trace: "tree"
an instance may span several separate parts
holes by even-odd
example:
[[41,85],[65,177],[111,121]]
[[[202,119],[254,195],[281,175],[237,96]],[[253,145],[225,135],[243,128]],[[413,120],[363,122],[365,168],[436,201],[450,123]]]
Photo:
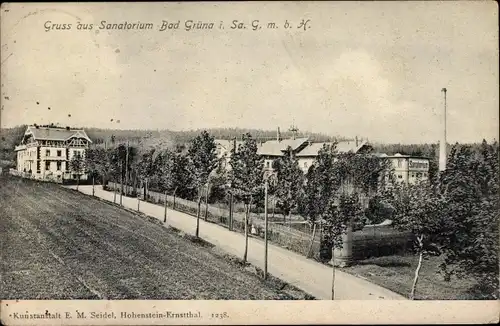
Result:
[[315,236],[316,234],[317,222],[321,219],[329,204],[335,190],[334,185],[332,181],[334,158],[336,151],[334,146],[325,145],[319,152],[314,163],[310,167],[306,175],[306,182],[304,188],[304,195],[299,207],[300,211],[307,219],[313,229],[310,246],[308,253],[308,258],[311,254]]
[[203,131],[191,141],[188,151],[189,162],[189,166],[193,179],[193,185],[197,192],[198,199],[197,216],[196,237],[199,237],[199,225],[202,195],[203,195],[203,188],[206,187],[209,177],[212,172],[217,166],[216,146],[214,138],[207,131]]
[[243,142],[238,149],[232,149],[229,163],[231,168],[230,173],[230,177],[232,190],[238,199],[242,200],[246,206],[245,213],[245,249],[243,259],[245,263],[247,261],[248,243],[248,234],[250,209],[253,202],[254,197],[262,190],[264,173],[264,159],[257,154],[257,144],[250,134],[245,134],[243,137]]
[[101,160],[102,160],[101,153],[97,147],[92,147],[87,149],[85,157],[85,162],[84,164],[89,174],[92,178],[92,196],[94,196],[95,192],[95,176],[97,175],[100,168],[99,167]]
[[[116,180],[118,173],[118,168],[117,170],[118,162],[117,151],[113,148],[109,148],[104,150],[104,158],[100,166],[103,174],[106,178],[106,180],[110,180],[109,179],[113,180],[116,185]],[[102,183],[104,184],[108,182],[107,181]]]
[[401,184],[394,187],[390,201],[394,210],[393,219],[393,224],[399,229],[407,231],[411,231],[415,244],[414,249],[419,258],[409,298],[414,299],[420,271],[422,265],[422,261],[432,255],[438,255],[442,252],[440,243],[443,238],[443,230],[445,222],[443,212],[446,208],[447,204],[437,185],[425,181],[414,185],[409,185]]
[[174,160],[174,154],[170,150],[166,149],[159,154],[156,158],[154,165],[156,168],[156,172],[158,181],[161,188],[164,192],[165,196],[164,209],[164,222],[166,222],[167,216],[167,196],[174,186],[174,182],[175,182],[173,173],[175,161]]
[[282,210],[284,217],[288,216],[290,225],[291,223],[291,212],[298,207],[303,195],[304,175],[299,166],[297,158],[293,154],[291,148],[288,148],[284,156],[281,157],[273,162],[273,168],[276,173],[277,183],[275,195],[277,198],[277,206]]
[[156,156],[155,153],[155,149],[148,149],[140,155],[136,165],[137,174],[139,178],[144,184],[144,190],[143,194],[144,196],[144,200],[147,200],[148,192],[148,184],[151,177],[155,175],[156,169],[154,162]]
[[335,250],[343,248],[345,241],[343,236],[346,234],[348,226],[352,223],[352,220],[358,219],[362,213],[357,193],[349,194],[340,193],[331,197],[327,204],[323,213],[323,236],[328,246],[332,248],[332,300],[335,300]]
[[177,194],[186,199],[191,199],[194,197],[193,190],[193,178],[190,172],[189,163],[189,158],[182,151],[179,147],[175,152],[172,158],[173,162],[172,171],[172,178],[174,203],[173,204],[175,209],[175,199]]
[[365,215],[367,219],[369,224],[378,224],[383,222],[388,219],[392,221],[393,210],[389,203],[387,202],[382,194],[377,194],[369,200],[368,208],[365,211]]
[[84,170],[84,160],[80,153],[76,151],[70,161],[70,168],[72,172],[72,173],[76,174],[77,178],[77,185],[76,189],[78,190],[80,178]]
[[450,155],[447,168],[442,177],[442,191],[446,199],[445,213],[447,222],[443,244],[445,261],[441,266],[448,280],[453,274],[459,278],[471,277],[477,281],[477,285],[473,290],[482,298],[499,299],[498,280],[499,269],[498,258],[499,234],[499,164],[499,148],[498,143],[489,144],[484,140],[480,147],[474,150],[471,146],[453,146]]

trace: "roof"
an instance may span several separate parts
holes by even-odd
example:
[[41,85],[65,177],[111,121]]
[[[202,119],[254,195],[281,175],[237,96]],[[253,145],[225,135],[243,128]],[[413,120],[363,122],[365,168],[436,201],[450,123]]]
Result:
[[[215,140],[216,145],[219,145],[224,148],[228,150],[231,150],[234,144],[233,142],[235,141],[231,140],[228,140],[219,139]],[[243,141],[236,141],[236,148],[240,147],[238,146],[244,143]]]
[[336,148],[339,153],[345,153],[350,152],[357,153],[363,146],[367,145],[367,142],[365,141],[358,142],[356,145],[356,141],[342,141],[338,143]]
[[[367,141],[359,142],[357,146],[355,141],[341,141],[336,144],[336,149],[338,153],[345,153],[350,152],[357,153],[363,146],[367,145]],[[319,152],[323,147],[325,145],[332,145],[332,142],[322,142],[318,143],[312,143],[310,144],[297,154],[297,157],[313,156],[317,156]]]
[[317,156],[319,152],[323,147],[325,145],[331,145],[334,143],[321,142],[319,143],[312,143],[310,144],[297,154],[298,157],[303,156]]
[[49,127],[39,127],[29,126],[25,134],[32,134],[35,140],[53,140],[64,141],[72,137],[79,137],[84,138],[91,142],[90,138],[87,135],[84,130],[76,129],[57,128]]
[[276,140],[264,142],[258,149],[258,154],[261,155],[278,156],[282,156],[284,151],[289,147],[291,147],[293,151],[297,151],[301,146],[308,141],[308,138],[300,138],[296,139],[287,139],[279,141]]
[[379,157],[392,158],[409,158],[426,159],[430,159],[429,157],[414,155],[405,155],[398,153],[397,153],[393,155],[389,155],[385,153],[376,153],[375,155]]

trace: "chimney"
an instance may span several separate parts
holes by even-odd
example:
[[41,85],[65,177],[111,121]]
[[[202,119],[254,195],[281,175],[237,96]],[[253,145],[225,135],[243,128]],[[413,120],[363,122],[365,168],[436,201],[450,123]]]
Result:
[[355,140],[356,148],[358,145],[358,138],[356,135]]
[[443,123],[442,136],[439,142],[440,147],[439,162],[439,171],[441,172],[445,170],[446,170],[447,159],[446,142],[446,96],[447,90],[448,89],[444,88],[441,90],[444,94],[444,108]]
[[278,126],[277,131],[277,140],[276,138],[277,142],[280,142],[281,138],[280,132],[280,128]]

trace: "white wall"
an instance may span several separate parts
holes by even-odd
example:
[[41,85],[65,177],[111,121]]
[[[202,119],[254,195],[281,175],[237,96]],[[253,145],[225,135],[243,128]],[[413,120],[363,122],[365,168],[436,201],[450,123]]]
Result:
[[301,168],[304,173],[307,173],[308,170],[315,160],[315,158],[307,158],[299,157],[298,160],[299,167]]

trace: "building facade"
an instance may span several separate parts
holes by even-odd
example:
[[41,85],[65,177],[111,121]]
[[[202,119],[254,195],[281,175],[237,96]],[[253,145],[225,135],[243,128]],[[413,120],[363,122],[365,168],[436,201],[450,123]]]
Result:
[[227,140],[217,139],[216,141],[215,139],[216,147],[216,154],[222,167],[228,169],[230,168],[230,164],[229,164],[231,156],[231,152],[234,147],[236,151],[237,150],[239,146],[244,143],[242,141],[232,140]]
[[[296,154],[298,161],[299,166],[305,174],[307,173],[309,168],[313,164],[321,149],[325,146],[331,146],[335,143],[327,142],[320,142],[314,143],[308,142],[307,146],[304,147],[301,151]],[[341,141],[336,143],[336,151],[339,153],[347,153],[351,152],[356,154],[364,152],[369,150],[370,146],[367,142],[363,141],[353,140],[351,141]]]
[[391,162],[394,169],[395,179],[398,182],[402,182],[406,184],[414,184],[419,181],[428,180],[429,176],[429,158],[416,156],[404,155],[398,153],[394,155],[388,155],[384,154],[378,155],[387,159]]
[[287,154],[287,150],[290,149],[291,150],[291,154],[295,156],[309,144],[307,138],[300,138],[296,139],[285,139],[283,140],[279,139],[265,142],[261,144],[258,148],[258,154],[264,158],[264,166],[265,170],[272,172],[274,168],[272,168],[274,160],[275,160]]
[[64,180],[76,180],[79,175],[80,180],[87,180],[87,174],[83,173],[84,169],[80,171],[72,171],[70,167],[70,161],[76,156],[84,158],[87,148],[92,142],[84,130],[76,130],[76,129],[42,126],[33,125],[28,127],[22,138],[20,145],[16,146],[15,150],[17,153],[17,172],[26,177],[62,182]]

